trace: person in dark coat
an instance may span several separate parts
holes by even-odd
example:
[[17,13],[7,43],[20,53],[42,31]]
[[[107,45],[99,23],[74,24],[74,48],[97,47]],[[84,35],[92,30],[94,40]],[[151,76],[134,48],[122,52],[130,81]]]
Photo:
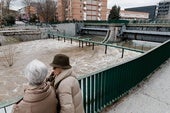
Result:
[[63,54],[56,54],[54,58],[51,64],[49,64],[53,67],[53,71],[50,77],[46,79],[48,80],[46,81],[50,81],[55,88],[57,97],[59,101],[59,104],[57,105],[61,105],[57,108],[59,108],[59,113],[84,113],[83,102],[82,95],[78,80],[77,81],[76,75],[72,69],[72,65],[71,67],[69,60],[69,57]]

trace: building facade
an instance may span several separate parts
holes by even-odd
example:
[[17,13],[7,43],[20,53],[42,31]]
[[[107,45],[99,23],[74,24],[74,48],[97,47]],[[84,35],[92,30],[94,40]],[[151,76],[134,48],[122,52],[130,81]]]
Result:
[[157,12],[157,19],[170,19],[170,0],[166,0],[159,2]]
[[156,5],[152,5],[150,6],[137,7],[131,8],[126,8],[125,11],[131,11],[140,12],[144,12],[149,13],[149,19],[153,20],[153,18],[154,20],[156,16],[156,12],[157,6]]
[[36,7],[30,6],[26,6],[28,7],[24,7],[18,10],[20,17],[22,20],[29,20],[32,15],[36,15],[37,13]]
[[149,13],[143,12],[129,11],[122,10],[121,9],[120,14],[121,19],[130,20],[136,20],[141,19],[139,20],[145,19],[149,19]]
[[[127,20],[140,20],[149,19],[149,13],[145,12],[130,11],[123,10],[120,10],[120,19]],[[108,17],[110,13],[110,10],[112,9],[107,9],[107,20],[108,18]]]
[[59,21],[72,20],[106,20],[107,6],[107,0],[58,0],[57,7],[57,16]]

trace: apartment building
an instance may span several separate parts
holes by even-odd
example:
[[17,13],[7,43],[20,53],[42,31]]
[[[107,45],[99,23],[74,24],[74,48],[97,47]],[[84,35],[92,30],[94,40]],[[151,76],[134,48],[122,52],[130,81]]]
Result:
[[157,19],[170,19],[170,0],[164,0],[160,2],[159,1],[157,12]]
[[107,0],[58,0],[57,7],[57,16],[59,21],[72,20],[106,20],[107,6]]

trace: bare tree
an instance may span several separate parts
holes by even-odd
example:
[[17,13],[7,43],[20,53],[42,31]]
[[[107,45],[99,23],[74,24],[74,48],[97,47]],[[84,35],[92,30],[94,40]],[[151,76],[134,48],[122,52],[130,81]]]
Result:
[[1,0],[2,5],[2,9],[5,9],[3,10],[3,14],[6,14],[4,15],[9,14],[9,8],[11,4],[12,1],[15,1],[13,0]]
[[56,1],[52,0],[37,0],[37,13],[40,17],[41,18],[46,22],[54,21],[55,20],[56,12]]
[[14,62],[15,57],[14,59],[16,53],[17,45],[13,43],[17,43],[18,41],[18,40],[12,37],[7,37],[9,38],[5,37],[0,37],[2,40],[1,39],[2,42],[8,44],[6,45],[1,46],[0,51],[0,62],[2,62],[4,66],[9,66],[9,67],[13,66]]

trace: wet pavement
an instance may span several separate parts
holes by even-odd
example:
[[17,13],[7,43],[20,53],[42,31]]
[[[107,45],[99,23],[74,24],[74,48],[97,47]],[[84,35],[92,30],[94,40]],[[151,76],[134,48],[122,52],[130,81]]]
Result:
[[170,113],[170,58],[165,64],[161,65],[161,67],[156,70],[149,78],[140,84],[140,87],[135,88],[129,95],[127,95],[114,104],[108,107],[100,113]]

